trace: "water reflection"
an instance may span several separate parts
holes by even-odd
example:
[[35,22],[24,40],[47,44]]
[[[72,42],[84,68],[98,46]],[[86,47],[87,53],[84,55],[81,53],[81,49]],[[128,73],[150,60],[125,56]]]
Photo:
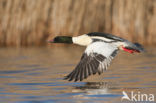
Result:
[[114,92],[115,89],[119,89],[115,87],[118,85],[116,84],[115,84],[112,82],[85,82],[85,84],[80,86],[73,86],[74,88],[72,90],[73,93],[82,93],[80,94],[79,94],[72,96],[75,100],[77,98],[78,100],[78,98],[82,100],[87,100],[89,102],[105,102],[110,101],[114,98],[115,101],[117,97],[118,98],[122,97],[122,94],[118,92]]
[[102,94],[109,95],[113,95],[111,91],[112,89],[116,89],[115,85],[116,86],[117,85],[111,82],[86,82],[85,85],[80,86],[76,86],[75,89],[82,91],[85,91],[86,94],[91,95],[98,95]]

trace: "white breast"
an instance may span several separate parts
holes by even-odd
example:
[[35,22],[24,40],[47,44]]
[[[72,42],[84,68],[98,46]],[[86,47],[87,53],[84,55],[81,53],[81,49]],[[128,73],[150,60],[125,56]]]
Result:
[[87,35],[85,34],[80,36],[74,37],[72,37],[72,40],[74,44],[82,45],[83,46],[87,46],[92,43],[92,39]]

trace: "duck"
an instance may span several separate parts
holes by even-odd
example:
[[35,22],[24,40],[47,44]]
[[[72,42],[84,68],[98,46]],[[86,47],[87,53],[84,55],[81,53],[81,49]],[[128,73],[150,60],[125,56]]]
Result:
[[72,72],[67,75],[64,79],[69,81],[73,81],[78,82],[76,81],[81,81],[87,78],[91,75],[99,74],[99,75],[109,68],[108,67],[113,59],[117,54],[120,50],[130,53],[130,54],[135,53],[140,53],[144,51],[144,49],[142,45],[138,43],[133,43],[127,40],[120,37],[116,36],[112,34],[99,32],[90,32],[92,33],[85,34],[78,36],[57,36],[53,39],[48,41],[50,43],[59,43],[76,44],[82,46],[86,46],[86,48],[82,56],[81,57],[80,61]]

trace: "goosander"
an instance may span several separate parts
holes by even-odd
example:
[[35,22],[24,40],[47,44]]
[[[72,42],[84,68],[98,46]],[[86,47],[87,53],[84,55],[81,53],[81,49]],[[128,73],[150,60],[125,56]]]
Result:
[[139,53],[144,51],[143,46],[138,43],[133,43],[120,37],[112,35],[112,34],[96,32],[92,32],[92,33],[85,34],[78,36],[74,37],[66,36],[56,36],[53,40],[49,40],[50,43],[67,43],[71,44],[71,43],[83,46],[87,46],[87,47],[80,60],[80,61],[74,70],[64,78],[70,81],[74,80],[75,82],[77,81],[81,81],[89,76],[93,74],[93,75],[97,73],[100,75],[102,73],[107,69],[111,62],[114,57],[115,57],[119,50],[121,50],[125,51],[129,53]]

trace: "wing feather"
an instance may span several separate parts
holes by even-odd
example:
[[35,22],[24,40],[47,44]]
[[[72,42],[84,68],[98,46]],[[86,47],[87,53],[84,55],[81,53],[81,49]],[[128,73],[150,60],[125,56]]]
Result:
[[[106,70],[107,70],[108,66],[110,65],[111,61],[115,56],[117,53],[118,49],[114,47],[111,47],[111,45],[105,44],[100,42],[100,43],[95,44],[97,45],[96,47],[94,43],[87,47],[84,54],[82,56],[80,61],[74,70],[68,75],[63,79],[68,79],[70,81],[74,80],[75,82],[77,81],[81,81],[91,75],[93,75],[97,73],[100,75],[102,73]],[[111,53],[108,53],[109,52]]]

